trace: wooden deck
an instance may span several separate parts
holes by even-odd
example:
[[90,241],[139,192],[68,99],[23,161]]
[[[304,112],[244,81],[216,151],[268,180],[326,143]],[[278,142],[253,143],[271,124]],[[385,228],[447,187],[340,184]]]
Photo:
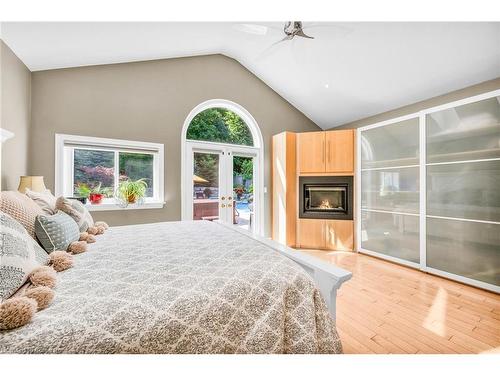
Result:
[[342,340],[345,353],[430,353],[500,353],[500,295],[455,282],[362,254],[352,253],[311,250],[306,252],[351,271],[354,277],[342,286],[339,292],[337,303],[337,327]]

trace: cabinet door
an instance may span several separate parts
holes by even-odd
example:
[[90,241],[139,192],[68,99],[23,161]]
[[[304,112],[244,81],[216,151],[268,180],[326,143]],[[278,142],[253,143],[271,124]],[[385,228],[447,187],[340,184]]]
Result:
[[300,248],[319,249],[323,249],[325,246],[325,237],[324,224],[325,220],[313,219],[299,219],[298,223],[299,243]]
[[298,136],[298,156],[299,172],[302,173],[315,173],[313,172],[321,173],[325,172],[325,132],[321,131],[322,132],[314,132],[300,133]]
[[354,243],[353,242],[353,233],[354,229],[353,225],[353,221],[347,220],[325,220],[325,248],[332,250],[343,250],[352,251]]
[[326,172],[345,173],[354,173],[354,130],[340,130],[338,131],[332,131],[326,132],[325,138],[326,140]]

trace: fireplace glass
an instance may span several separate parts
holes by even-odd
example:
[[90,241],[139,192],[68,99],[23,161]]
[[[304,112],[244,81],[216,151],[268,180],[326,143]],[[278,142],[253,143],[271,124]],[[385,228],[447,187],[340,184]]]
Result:
[[299,179],[299,218],[324,219],[335,219],[352,220],[352,176],[300,176]]
[[346,212],[347,196],[347,186],[333,186],[309,185],[305,184],[305,211],[314,211],[327,212],[331,211],[342,212]]

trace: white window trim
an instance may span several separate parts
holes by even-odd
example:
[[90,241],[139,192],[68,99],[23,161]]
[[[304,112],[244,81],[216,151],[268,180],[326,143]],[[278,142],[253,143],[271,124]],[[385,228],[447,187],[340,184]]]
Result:
[[104,202],[98,205],[92,205],[89,203],[85,206],[91,211],[129,210],[138,209],[154,209],[161,208],[165,205],[164,198],[164,144],[137,141],[83,136],[63,134],[55,134],[55,196],[67,196],[69,187],[65,186],[69,181],[73,182],[73,176],[69,175],[73,173],[72,162],[73,158],[70,154],[73,150],[64,146],[74,144],[79,146],[92,148],[93,147],[110,148],[110,150],[133,151],[142,151],[154,153],[154,188],[155,196],[151,198],[146,198],[144,203],[140,205],[133,204],[123,208],[119,206],[113,201]]

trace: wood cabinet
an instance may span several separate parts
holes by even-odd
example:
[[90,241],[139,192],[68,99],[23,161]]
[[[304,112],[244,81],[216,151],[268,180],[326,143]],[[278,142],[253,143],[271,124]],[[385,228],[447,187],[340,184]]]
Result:
[[306,248],[316,248],[321,249],[325,248],[325,231],[324,220],[308,219],[298,219],[298,242],[297,247]]
[[327,172],[344,173],[354,173],[354,130],[340,130],[338,131],[333,131],[325,132],[326,155],[325,159],[326,163],[325,167]]
[[347,130],[314,132],[302,133],[298,134],[297,146],[298,170],[300,174],[311,174],[315,173],[320,174],[354,174],[354,130],[349,129]]
[[310,132],[298,134],[298,165],[300,173],[321,173],[325,172],[325,134],[324,130],[319,132]]
[[284,132],[273,136],[272,147],[272,236],[273,240],[291,247],[315,249],[338,250],[354,250],[354,222],[350,220],[298,219],[298,179],[299,175],[314,176],[329,175],[345,176],[354,175],[354,130],[347,130],[298,133]]
[[354,248],[354,228],[353,221],[349,220],[332,220],[310,219],[299,219],[297,225],[297,247],[301,248],[352,251]]
[[350,220],[325,220],[324,226],[325,232],[325,249],[333,250],[337,250],[352,251],[354,248],[354,222]]
[[296,158],[296,133],[284,132],[273,136],[272,144],[272,239],[287,246],[296,247],[296,242],[297,198],[297,181]]

